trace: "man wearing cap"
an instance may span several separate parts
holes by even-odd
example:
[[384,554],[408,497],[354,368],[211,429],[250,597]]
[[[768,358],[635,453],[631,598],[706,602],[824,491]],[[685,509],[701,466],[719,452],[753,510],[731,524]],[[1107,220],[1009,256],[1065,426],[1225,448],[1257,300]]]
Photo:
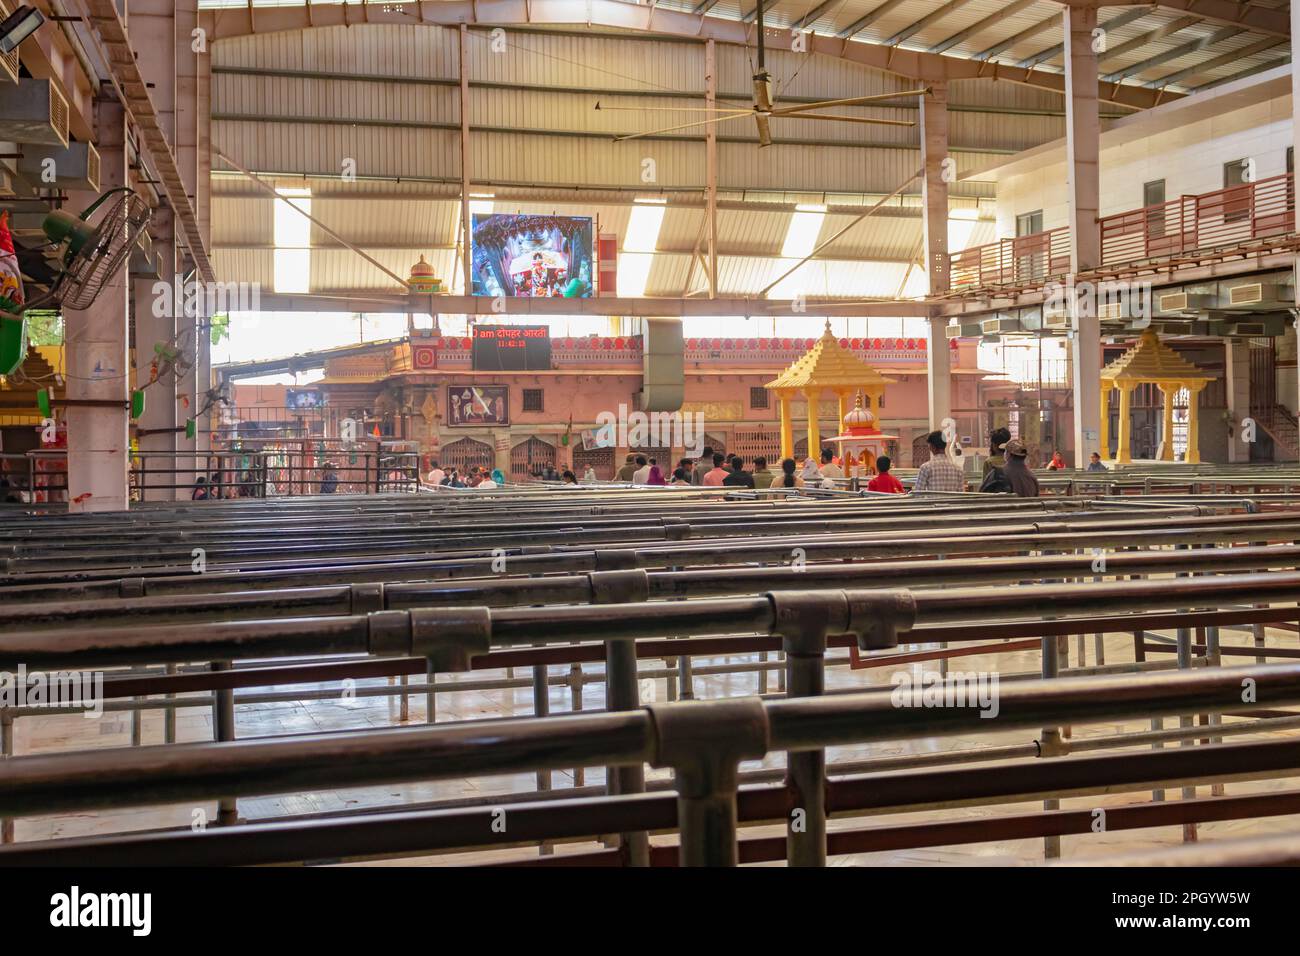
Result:
[[1011,440],[1005,445],[1006,461],[1003,472],[1013,491],[1018,497],[1039,497],[1039,483],[1027,465],[1027,448],[1020,440]]

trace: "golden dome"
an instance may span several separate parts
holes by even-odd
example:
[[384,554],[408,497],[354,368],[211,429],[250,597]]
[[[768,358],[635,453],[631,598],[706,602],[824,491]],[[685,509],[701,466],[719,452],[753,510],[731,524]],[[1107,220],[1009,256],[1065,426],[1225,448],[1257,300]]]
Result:
[[423,255],[421,254],[419,262],[411,267],[410,274],[412,277],[421,276],[430,276],[434,275],[434,268],[428,263]]

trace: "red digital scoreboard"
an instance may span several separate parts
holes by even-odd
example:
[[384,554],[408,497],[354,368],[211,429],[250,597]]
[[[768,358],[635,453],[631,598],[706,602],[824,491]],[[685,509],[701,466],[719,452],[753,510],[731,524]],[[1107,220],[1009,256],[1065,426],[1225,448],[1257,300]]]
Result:
[[472,334],[472,368],[477,371],[541,371],[551,369],[551,345],[549,328],[545,326],[519,326],[475,325]]

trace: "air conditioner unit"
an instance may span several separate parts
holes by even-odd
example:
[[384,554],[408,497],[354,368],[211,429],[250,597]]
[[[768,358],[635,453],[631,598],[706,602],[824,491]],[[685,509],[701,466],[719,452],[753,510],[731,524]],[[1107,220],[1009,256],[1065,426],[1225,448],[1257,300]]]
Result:
[[1125,304],[1121,302],[1105,302],[1099,304],[1097,310],[1097,316],[1100,321],[1118,321],[1127,318]]
[[981,328],[981,334],[985,336],[995,335],[1022,334],[1024,330],[1019,319],[1002,316],[982,320],[980,324]]
[[[7,78],[10,82],[17,83],[20,78],[20,60],[18,51],[16,47],[8,53],[0,55],[0,82]],[[0,0],[0,20],[7,18],[12,12],[7,3]]]
[[947,339],[971,338],[980,336],[982,333],[982,323],[977,322],[973,324],[968,323],[946,326],[944,330]]
[[134,277],[158,278],[160,274],[158,257],[160,253],[155,252],[152,242],[152,238],[146,230],[140,236],[128,260],[130,274]]
[[1067,309],[1049,309],[1045,308],[1043,312],[1043,327],[1048,330],[1067,331],[1073,328],[1071,317]]
[[18,173],[35,188],[54,186],[98,192],[100,188],[100,156],[92,143],[72,143],[66,147],[29,145],[24,147],[17,167]]
[[45,144],[67,146],[69,142],[69,107],[62,95],[49,79],[20,78],[15,86],[0,86],[0,139],[23,145],[30,144]]
[[1231,335],[1247,337],[1266,337],[1268,334],[1268,326],[1262,322],[1243,322],[1234,324],[1229,327]]
[[1180,312],[1201,312],[1216,307],[1217,303],[1216,297],[1210,294],[1184,291],[1171,292],[1159,294],[1157,298],[1157,311],[1161,313]]
[[1230,286],[1227,293],[1227,303],[1222,308],[1285,308],[1293,304],[1293,297],[1288,287],[1277,283],[1252,282]]

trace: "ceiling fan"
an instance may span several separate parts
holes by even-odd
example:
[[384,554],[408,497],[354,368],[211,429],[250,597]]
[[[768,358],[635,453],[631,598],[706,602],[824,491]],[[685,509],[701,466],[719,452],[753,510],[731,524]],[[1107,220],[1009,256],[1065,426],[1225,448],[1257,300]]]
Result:
[[817,120],[901,127],[913,127],[916,123],[909,121],[871,118],[810,112],[816,110],[840,106],[859,106],[878,101],[929,94],[928,88],[858,97],[843,98],[777,108],[772,101],[772,76],[766,71],[763,14],[763,0],[759,0],[756,12],[757,44],[757,71],[753,76],[754,99],[752,107],[736,109],[665,107],[617,107],[603,106],[597,101],[595,110],[702,112],[713,114],[708,119],[654,130],[615,136],[614,141],[624,141],[753,116],[756,124],[760,148],[772,145],[770,122],[773,118]]

